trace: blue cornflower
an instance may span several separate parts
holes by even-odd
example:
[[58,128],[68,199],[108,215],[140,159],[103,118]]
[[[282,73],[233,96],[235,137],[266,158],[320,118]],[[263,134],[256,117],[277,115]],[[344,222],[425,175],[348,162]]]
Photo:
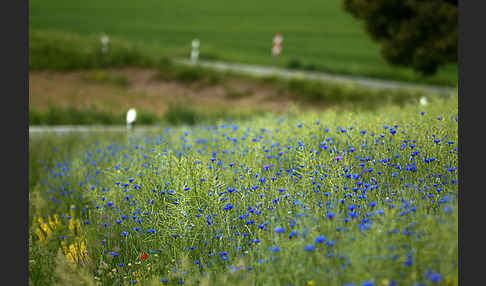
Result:
[[438,283],[441,279],[441,275],[438,273],[431,273],[428,278],[429,278],[429,280],[433,283]]
[[234,206],[230,203],[229,203],[224,206],[226,207],[223,207],[223,210],[228,210],[233,209]]
[[274,252],[278,252],[279,251],[279,247],[277,246],[273,246],[275,247],[270,247],[270,251]]
[[289,239],[293,238],[295,236],[299,234],[295,231],[291,231],[291,233],[289,235]]
[[278,227],[273,230],[277,233],[284,233],[285,231],[286,230],[282,227]]
[[317,236],[315,240],[316,245],[318,243],[322,243],[326,241],[326,237],[322,235],[321,236]]
[[112,251],[113,252],[109,252],[109,254],[115,257],[119,255],[117,253]]
[[374,284],[374,282],[372,281],[366,281],[362,283],[361,286],[373,286]]
[[305,247],[304,245],[304,250],[310,252],[314,250],[315,248],[315,246],[313,245],[306,245]]

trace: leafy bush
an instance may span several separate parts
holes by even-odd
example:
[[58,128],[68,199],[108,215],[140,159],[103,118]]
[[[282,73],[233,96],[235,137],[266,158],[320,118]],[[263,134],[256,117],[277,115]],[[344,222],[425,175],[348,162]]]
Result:
[[303,67],[302,62],[301,64],[300,60],[293,58],[295,59],[292,59],[288,62],[287,67],[287,68],[292,69],[299,69]]

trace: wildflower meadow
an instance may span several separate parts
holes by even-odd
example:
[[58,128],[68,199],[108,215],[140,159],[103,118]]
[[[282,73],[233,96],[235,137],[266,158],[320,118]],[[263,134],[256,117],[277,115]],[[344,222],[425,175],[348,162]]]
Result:
[[150,134],[126,133],[115,136],[100,134],[91,138],[81,137],[68,138],[30,139],[32,161],[30,167],[29,278],[32,285],[334,285],[342,286],[458,285],[458,114],[457,95],[446,98],[430,98],[426,106],[416,103],[401,106],[389,106],[359,113],[332,109],[321,112],[292,112],[282,115],[267,114],[246,120],[220,120],[218,124],[164,127]]

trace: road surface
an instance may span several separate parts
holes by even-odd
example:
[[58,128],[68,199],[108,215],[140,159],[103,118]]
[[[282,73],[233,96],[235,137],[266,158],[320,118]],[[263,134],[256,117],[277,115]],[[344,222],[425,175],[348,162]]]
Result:
[[250,65],[245,64],[214,61],[206,61],[200,60],[196,63],[189,60],[179,59],[174,61],[180,64],[193,66],[196,65],[221,71],[230,71],[248,74],[258,76],[278,76],[286,78],[299,78],[322,81],[339,83],[352,84],[374,89],[402,89],[416,91],[421,91],[425,93],[432,93],[436,94],[453,93],[457,92],[456,88],[440,86],[425,85],[401,82],[368,78],[362,77],[342,75],[330,74],[322,72],[302,71],[297,71],[274,67]]

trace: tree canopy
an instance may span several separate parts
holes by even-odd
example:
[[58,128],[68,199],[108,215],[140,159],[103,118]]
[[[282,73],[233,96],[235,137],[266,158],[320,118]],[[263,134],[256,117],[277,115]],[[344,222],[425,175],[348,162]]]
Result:
[[382,56],[390,63],[394,65],[411,67],[415,70],[425,75],[432,75],[436,73],[439,67],[451,62],[457,62],[458,20],[458,0],[343,0],[344,9],[355,17],[364,21],[366,31],[371,35],[372,39],[380,43]]

